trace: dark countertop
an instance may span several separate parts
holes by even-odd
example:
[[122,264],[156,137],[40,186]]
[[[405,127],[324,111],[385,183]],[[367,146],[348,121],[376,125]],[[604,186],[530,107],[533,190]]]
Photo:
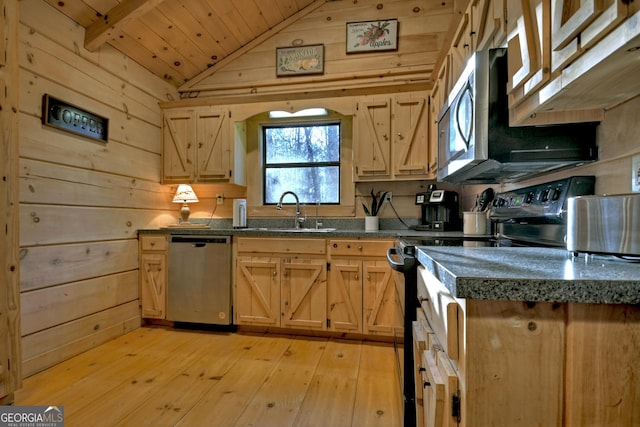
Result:
[[337,229],[329,231],[323,231],[319,232],[314,230],[288,231],[283,231],[276,228],[243,228],[239,229],[229,228],[176,228],[142,229],[137,231],[140,233],[157,234],[215,235],[219,235],[245,237],[288,237],[293,238],[297,237],[334,238],[367,238],[384,239],[382,238],[394,239],[399,237],[416,238],[443,237],[451,238],[462,237],[463,233],[460,231],[440,232],[434,231],[416,231],[409,229],[385,229],[374,232],[365,232],[364,229]]
[[452,247],[424,246],[417,249],[417,260],[441,281],[455,297],[469,299],[563,302],[622,304],[640,304],[640,263],[627,261],[611,256],[581,254],[575,257],[563,248],[499,247]]

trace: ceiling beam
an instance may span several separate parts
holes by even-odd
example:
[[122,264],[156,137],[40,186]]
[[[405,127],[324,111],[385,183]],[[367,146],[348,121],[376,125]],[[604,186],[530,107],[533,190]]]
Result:
[[95,51],[103,44],[107,42],[111,36],[114,29],[125,26],[128,23],[144,15],[164,1],[165,0],[124,0],[107,12],[102,19],[94,23],[86,29],[84,47],[90,51]]

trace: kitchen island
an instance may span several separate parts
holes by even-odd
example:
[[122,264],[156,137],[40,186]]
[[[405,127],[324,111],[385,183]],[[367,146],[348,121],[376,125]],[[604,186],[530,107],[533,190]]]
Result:
[[576,256],[562,248],[532,247],[423,247],[417,249],[417,260],[444,284],[454,297],[466,299],[563,302],[619,304],[640,304],[640,263],[609,256],[580,254]]
[[413,324],[416,384],[422,385],[417,391],[418,424],[474,426],[498,425],[503,426],[631,426],[640,425],[640,340],[640,264],[606,256],[592,255],[574,256],[562,248],[466,247],[419,247],[418,252],[418,320]]

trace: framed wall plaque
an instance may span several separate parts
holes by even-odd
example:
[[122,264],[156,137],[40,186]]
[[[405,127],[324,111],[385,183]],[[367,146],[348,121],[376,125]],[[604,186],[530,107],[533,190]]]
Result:
[[324,74],[324,45],[320,44],[318,45],[312,45],[281,48],[276,48],[276,75],[279,77],[316,74]]
[[389,19],[387,20],[352,22],[346,24],[346,53],[372,52],[379,51],[398,50],[398,23],[397,19]]
[[42,116],[41,120],[44,125],[93,139],[103,142],[108,142],[108,119],[97,115],[48,95],[44,93],[42,103]]

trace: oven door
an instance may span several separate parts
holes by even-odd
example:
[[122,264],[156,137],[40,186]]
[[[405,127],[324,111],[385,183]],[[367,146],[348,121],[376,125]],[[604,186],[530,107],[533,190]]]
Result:
[[412,324],[416,319],[416,310],[418,306],[417,297],[417,261],[414,255],[414,247],[408,247],[403,241],[397,241],[395,246],[387,250],[387,259],[390,266],[394,271],[399,272],[396,276],[395,281],[397,292],[404,297],[403,313],[404,317],[404,334],[402,342],[399,337],[394,337],[399,378],[401,382],[400,387],[404,404],[404,427],[412,427],[416,425],[415,386],[413,351],[413,332]]

